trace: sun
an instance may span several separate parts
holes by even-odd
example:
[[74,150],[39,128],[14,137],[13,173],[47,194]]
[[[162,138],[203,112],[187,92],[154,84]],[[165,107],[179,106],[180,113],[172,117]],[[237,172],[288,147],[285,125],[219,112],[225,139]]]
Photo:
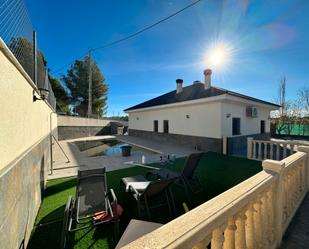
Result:
[[213,51],[211,51],[210,58],[209,57],[210,62],[213,66],[217,66],[224,63],[225,60],[227,55],[226,56],[226,51],[221,48],[218,48]]
[[210,46],[209,47],[206,53],[205,58],[207,66],[213,68],[222,68],[228,65],[231,59],[231,46],[228,44],[223,42],[217,43],[215,43]]

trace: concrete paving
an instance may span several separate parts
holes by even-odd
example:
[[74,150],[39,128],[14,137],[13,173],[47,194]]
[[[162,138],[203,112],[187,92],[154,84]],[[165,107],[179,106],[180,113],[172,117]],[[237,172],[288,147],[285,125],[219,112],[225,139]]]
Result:
[[[146,156],[146,163],[159,162],[162,155],[173,154],[177,157],[183,157],[195,151],[191,149],[184,147],[168,144],[164,144],[140,138],[127,136],[97,136],[74,139],[69,140],[55,141],[53,143],[53,167],[52,174],[49,175],[48,179],[53,179],[71,176],[76,176],[78,169],[87,169],[103,167],[108,171],[131,167],[135,164],[142,164],[142,156]],[[132,151],[131,156],[127,157],[117,156],[105,156],[87,157],[84,153],[80,152],[77,146],[74,142],[79,141],[91,141],[108,139],[115,138],[129,144],[135,145],[144,148],[140,151]],[[67,155],[68,159],[64,156]]]
[[308,249],[309,247],[309,211],[308,213],[309,207],[309,194],[307,193],[301,205],[297,211],[290,224],[283,238],[282,244],[280,248],[281,249]]

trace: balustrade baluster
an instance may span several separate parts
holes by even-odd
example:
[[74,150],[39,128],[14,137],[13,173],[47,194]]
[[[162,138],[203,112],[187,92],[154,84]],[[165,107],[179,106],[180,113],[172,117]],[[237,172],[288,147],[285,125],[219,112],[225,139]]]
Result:
[[267,150],[268,144],[266,141],[264,144],[264,157],[262,158],[267,159]]
[[268,199],[267,192],[263,194],[262,193],[261,199],[262,203],[261,208],[262,226],[262,238],[263,248],[267,248],[267,246],[269,242],[269,226],[268,213],[269,211],[267,207],[268,207]]
[[274,157],[273,152],[274,154],[273,149],[273,143],[270,143],[270,159],[273,159]]
[[287,187],[288,185],[287,191],[287,195],[288,201],[287,205],[288,207],[287,214],[287,218],[289,217],[292,210],[294,199],[294,189],[295,185],[292,180],[293,176],[293,173],[291,168],[288,172],[287,179]]
[[301,193],[301,178],[300,176],[301,170],[299,162],[296,166],[295,164],[295,173],[293,174],[295,174],[294,178],[295,176],[295,184],[294,182],[295,186],[296,198],[296,203],[300,197]]
[[280,143],[276,143],[276,160],[279,161],[280,161]]
[[247,249],[246,242],[246,238],[245,227],[247,216],[246,218],[245,211],[241,211],[236,218],[236,226],[237,228],[235,234],[235,245],[237,249]]
[[287,154],[287,144],[283,144],[283,159],[286,158]]
[[292,199],[291,204],[290,213],[292,212],[295,205],[297,201],[298,197],[298,188],[297,175],[297,171],[296,167],[292,167],[294,168],[290,169],[291,175],[291,179],[290,177],[291,184],[290,182],[292,189]]
[[262,235],[262,228],[263,230],[262,224],[261,209],[261,205],[262,203],[260,199],[258,199],[254,204],[254,209],[256,210],[254,213],[254,225],[255,231],[256,244],[256,248],[263,248]]
[[251,158],[256,159],[257,158],[256,153],[256,143],[257,142],[253,141],[253,157]]
[[228,223],[226,228],[224,232],[224,238],[223,249],[235,249],[235,231],[237,228],[235,224],[235,222],[234,217],[230,217],[228,220]]
[[258,160],[261,160],[262,158],[262,154],[261,150],[262,150],[261,146],[261,142],[258,142]]
[[274,242],[275,236],[275,229],[274,216],[275,212],[274,207],[274,190],[275,192],[273,185],[267,193],[267,206],[268,222],[269,230],[268,228],[269,238],[268,236],[270,245],[271,244]]
[[207,236],[207,237],[192,247],[192,249],[207,249],[208,244],[209,246],[210,240],[210,236]]
[[295,144],[290,144],[290,155],[294,154],[294,150]]
[[288,208],[289,202],[289,194],[288,189],[289,191],[288,180],[288,175],[287,172],[283,180],[284,194],[283,193],[284,198],[283,203],[283,215],[282,220],[283,218],[283,222],[284,224],[288,216],[288,212],[289,206]]
[[224,240],[223,229],[221,228],[216,228],[218,229],[214,229],[212,233],[211,245],[211,249],[222,249],[223,244]]
[[302,170],[301,174],[302,184],[302,192],[306,190],[306,171],[305,164],[305,160],[303,160],[301,166]]
[[248,208],[246,214],[247,218],[246,223],[246,230],[245,228],[246,235],[246,240],[247,248],[250,249],[255,249],[256,247],[256,243],[254,231],[254,212],[256,211],[253,206],[253,203],[251,203]]
[[298,196],[298,200],[301,196],[302,192],[302,162],[299,162],[297,166],[296,165],[297,170],[296,175],[297,175],[297,179],[298,185],[297,183]]

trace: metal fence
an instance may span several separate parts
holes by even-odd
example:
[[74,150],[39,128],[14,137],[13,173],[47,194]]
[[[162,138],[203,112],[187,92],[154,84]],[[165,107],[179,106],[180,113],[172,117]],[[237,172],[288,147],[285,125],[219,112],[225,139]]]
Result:
[[47,100],[54,109],[56,109],[56,100],[48,79],[48,74],[46,74],[46,62],[42,53],[42,52],[37,49],[33,26],[27,9],[23,0],[0,0],[0,36],[14,55],[29,76],[37,86],[39,88],[44,88],[49,90],[50,92]]

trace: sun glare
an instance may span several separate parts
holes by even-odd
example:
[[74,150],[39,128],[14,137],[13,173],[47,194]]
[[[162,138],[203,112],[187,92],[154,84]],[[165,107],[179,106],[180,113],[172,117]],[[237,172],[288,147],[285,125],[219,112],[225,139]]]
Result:
[[229,65],[226,65],[230,62],[231,58],[231,46],[225,43],[215,43],[209,47],[207,52],[206,55],[206,65],[212,68],[222,68]]

